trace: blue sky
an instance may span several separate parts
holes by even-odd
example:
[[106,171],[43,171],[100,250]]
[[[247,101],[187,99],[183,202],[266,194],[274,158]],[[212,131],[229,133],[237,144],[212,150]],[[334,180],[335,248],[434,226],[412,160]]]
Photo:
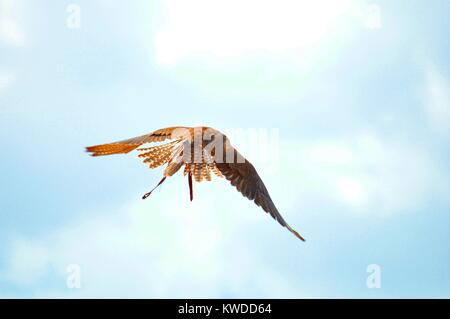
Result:
[[[124,297],[175,298],[204,297],[317,298],[450,297],[450,191],[449,156],[450,120],[449,1],[427,1],[253,1],[136,1],[52,1],[0,0],[0,175],[0,297]],[[194,186],[194,202],[188,202],[187,182],[180,175],[172,178],[146,202],[139,198],[160,179],[162,169],[149,170],[133,155],[92,159],[83,152],[84,146],[128,138],[171,125],[209,125],[229,135],[238,132],[263,132],[274,138],[254,152],[247,138],[231,140],[257,167],[283,217],[307,239],[306,244],[299,241],[221,179]],[[379,265],[381,288],[367,288],[368,265]],[[69,288],[70,265],[79,266],[81,288]],[[80,12],[79,28],[72,27],[77,8]]]

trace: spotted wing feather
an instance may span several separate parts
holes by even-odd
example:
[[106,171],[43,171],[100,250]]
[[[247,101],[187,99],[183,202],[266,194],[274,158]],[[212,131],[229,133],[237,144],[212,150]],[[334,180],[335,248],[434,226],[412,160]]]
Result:
[[142,153],[137,156],[140,158],[142,158],[144,163],[149,165],[149,168],[155,168],[160,166],[170,161],[173,155],[174,149],[179,141],[177,140],[169,143],[148,148],[141,148],[136,150]]

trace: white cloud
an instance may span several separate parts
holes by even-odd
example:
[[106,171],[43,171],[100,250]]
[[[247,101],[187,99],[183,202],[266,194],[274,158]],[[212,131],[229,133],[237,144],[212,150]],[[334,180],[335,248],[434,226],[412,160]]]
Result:
[[360,206],[367,200],[366,197],[367,195],[363,185],[358,179],[344,176],[337,179],[336,183],[337,191],[338,198],[352,206]]
[[14,46],[21,45],[23,42],[23,35],[18,26],[16,22],[12,19],[4,16],[0,16],[0,40],[9,45],[16,45]]
[[15,76],[12,73],[8,72],[1,72],[0,70],[0,93],[1,93],[9,88],[13,84],[15,80]]
[[382,14],[381,7],[377,4],[372,3],[368,4],[363,2],[358,5],[354,7],[352,11],[354,16],[361,22],[363,26],[369,29],[378,29],[382,28]]
[[215,58],[238,57],[244,52],[251,52],[255,50],[265,51],[277,54],[293,50],[296,56],[301,55],[318,44],[332,28],[337,18],[350,10],[352,0],[318,0],[314,1],[300,0],[273,0],[263,1],[251,0],[245,1],[231,0],[227,1],[207,0],[194,0],[189,2],[181,0],[163,0],[167,20],[165,26],[156,34],[155,43],[158,63],[163,66],[173,66],[179,63],[183,58],[206,54]]
[[351,211],[362,213],[374,213],[383,215],[400,211],[406,211],[420,205],[422,201],[430,191],[430,187],[438,187],[436,180],[436,167],[425,151],[400,143],[383,139],[377,135],[365,133],[348,139],[325,139],[306,143],[285,145],[284,164],[289,158],[296,159],[291,162],[288,170],[299,180],[299,188],[295,192],[302,192],[303,196],[314,195],[329,201],[337,201],[349,207]]
[[48,259],[48,252],[45,247],[37,243],[33,243],[21,240],[15,242],[12,247],[12,251],[14,252],[9,260],[10,264],[10,267],[7,273],[2,275],[3,279],[14,281],[20,285],[24,285],[32,283],[38,278],[44,275],[47,267]]
[[15,46],[19,46],[23,44],[24,40],[24,35],[18,22],[18,13],[21,5],[19,1],[7,0],[0,0],[0,41],[7,45]]
[[426,68],[426,84],[425,107],[429,122],[433,129],[441,133],[446,134],[450,134],[450,81],[439,70],[434,64],[429,63]]
[[0,0],[0,41],[7,45],[14,46],[22,46],[25,41],[25,36],[22,24],[23,20],[24,4],[21,0]]

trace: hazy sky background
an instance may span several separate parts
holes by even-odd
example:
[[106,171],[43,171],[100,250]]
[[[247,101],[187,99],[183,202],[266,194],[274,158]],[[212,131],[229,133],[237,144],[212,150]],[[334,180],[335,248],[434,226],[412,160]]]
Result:
[[[94,1],[0,0],[0,270],[0,297],[259,297],[263,298],[332,297],[450,297],[450,147],[450,1],[362,1],[227,0]],[[222,130],[226,134],[256,128],[275,136],[273,150],[252,155],[250,142],[236,140],[234,144],[254,163],[284,218],[308,240],[302,243],[222,180],[194,185],[194,201],[189,203],[187,181],[176,175],[146,201],[139,198],[159,181],[163,169],[149,170],[133,155],[99,158],[87,157],[82,147],[140,135],[165,126],[205,124]],[[369,264],[381,267],[381,288],[369,289],[366,284]],[[81,289],[70,289],[66,286],[71,264],[81,267]],[[78,29],[76,15],[79,8],[81,17]],[[273,161],[264,161],[264,153]]]

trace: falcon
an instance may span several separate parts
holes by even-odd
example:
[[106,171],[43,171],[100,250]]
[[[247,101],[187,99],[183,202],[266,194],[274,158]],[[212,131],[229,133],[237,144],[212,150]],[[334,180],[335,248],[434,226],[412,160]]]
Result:
[[[154,190],[168,178],[176,173],[184,166],[184,174],[188,179],[190,200],[193,201],[193,178],[196,182],[211,181],[213,175],[226,179],[243,195],[267,212],[281,225],[285,227],[299,239],[305,242],[305,239],[286,222],[278,211],[269,194],[266,187],[253,165],[236,150],[225,135],[219,131],[209,127],[187,127],[178,126],[160,129],[148,134],[116,142],[86,147],[87,152],[96,157],[117,154],[125,154],[135,150],[141,153],[137,156],[152,169],[166,164],[162,179],[152,190],[144,195],[143,199],[148,198]],[[148,143],[159,143],[153,147],[141,148],[141,146]]]

